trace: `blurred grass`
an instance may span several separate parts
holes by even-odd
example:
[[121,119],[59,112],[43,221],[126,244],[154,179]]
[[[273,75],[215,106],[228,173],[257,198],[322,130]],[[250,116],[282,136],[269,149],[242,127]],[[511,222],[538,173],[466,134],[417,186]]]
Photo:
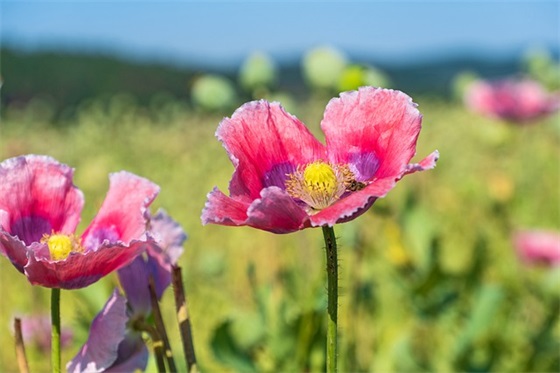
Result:
[[[517,228],[560,228],[560,125],[557,115],[529,126],[516,126],[470,114],[460,105],[428,97],[414,97],[424,117],[416,161],[438,148],[442,156],[435,170],[407,176],[363,217],[334,229],[340,238],[340,371],[510,371],[558,371],[560,327],[557,320],[559,291],[557,270],[527,267],[519,262],[512,247],[511,234]],[[181,258],[198,360],[202,371],[237,371],[223,354],[224,343],[233,343],[237,354],[250,357],[257,371],[322,370],[322,341],[317,349],[310,336],[322,330],[313,320],[326,309],[323,242],[320,231],[311,229],[288,235],[276,235],[247,228],[201,226],[200,215],[207,193],[216,185],[225,192],[233,169],[220,143],[213,137],[221,116],[196,112],[183,103],[160,96],[151,109],[139,108],[130,96],[118,95],[111,98],[82,102],[73,121],[57,127],[49,123],[48,107],[39,102],[24,109],[4,109],[0,130],[0,159],[28,153],[47,154],[75,168],[75,184],[85,192],[86,202],[79,233],[86,227],[103,200],[108,186],[108,173],[124,169],[148,178],[162,186],[151,211],[161,207],[182,224],[189,237]],[[0,315],[1,371],[16,371],[10,325],[15,314],[48,312],[49,290],[33,287],[3,258],[0,262]],[[62,322],[76,330],[75,344],[63,351],[63,363],[72,357],[86,338],[86,329],[80,329],[78,314],[93,315],[102,307],[117,279],[112,275],[87,289],[62,292]],[[296,114],[321,139],[319,125],[327,99],[315,97],[299,104]],[[182,356],[173,313],[171,290],[163,298],[163,309],[176,355]],[[50,362],[36,349],[28,347],[31,371],[49,371]]]

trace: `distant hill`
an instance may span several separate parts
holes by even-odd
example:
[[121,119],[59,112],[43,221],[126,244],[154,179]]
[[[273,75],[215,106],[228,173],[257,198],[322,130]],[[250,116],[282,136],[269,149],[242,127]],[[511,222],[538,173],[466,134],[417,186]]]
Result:
[[[207,73],[202,67],[188,66],[175,66],[126,60],[107,55],[85,54],[74,54],[66,52],[45,51],[37,52],[23,52],[3,47],[0,51],[0,71],[4,82],[1,91],[2,106],[24,104],[34,97],[41,97],[50,101],[57,111],[69,105],[74,105],[87,98],[126,92],[135,96],[139,104],[146,104],[155,93],[165,92],[179,99],[189,99],[189,88],[197,74]],[[519,69],[519,62],[512,60],[492,61],[460,56],[414,64],[398,65],[371,63],[386,72],[393,83],[393,87],[411,94],[429,94],[444,97],[448,96],[450,83],[456,74],[467,69],[485,77],[498,77],[516,73]],[[299,95],[305,94],[306,90],[301,75],[299,61],[294,61],[280,66],[280,88]],[[220,72],[232,79],[236,80],[235,71]]]

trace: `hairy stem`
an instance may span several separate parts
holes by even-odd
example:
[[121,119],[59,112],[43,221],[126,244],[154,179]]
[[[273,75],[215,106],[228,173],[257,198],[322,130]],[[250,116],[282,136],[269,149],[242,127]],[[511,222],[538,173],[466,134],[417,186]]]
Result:
[[327,325],[327,345],[326,349],[327,355],[327,372],[337,372],[337,341],[338,287],[338,270],[337,247],[336,240],[333,227],[323,226],[322,229],[325,242],[327,268],[327,287],[328,303],[327,312],[328,316]]
[[52,332],[51,336],[52,340],[51,349],[51,364],[53,373],[61,373],[61,365],[60,342],[60,288],[52,288],[51,297],[51,318]]

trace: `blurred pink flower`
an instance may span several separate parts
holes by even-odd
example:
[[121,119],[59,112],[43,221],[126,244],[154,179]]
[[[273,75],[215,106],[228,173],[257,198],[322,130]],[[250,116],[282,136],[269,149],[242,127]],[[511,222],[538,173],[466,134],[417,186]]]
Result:
[[[46,314],[41,314],[39,315],[30,315],[18,316],[21,320],[21,324],[23,339],[26,345],[34,345],[42,352],[46,354],[50,352],[51,348],[51,322],[50,315]],[[72,342],[73,334],[71,329],[66,327],[61,327],[61,344],[62,348],[69,346]]]
[[560,233],[551,231],[541,230],[534,230],[532,231],[521,231],[516,233],[514,237],[514,244],[518,254],[522,260],[528,263],[540,263],[552,266],[556,266],[560,265]]
[[210,192],[201,217],[203,224],[211,223],[234,226],[249,226],[276,233],[287,233],[310,227],[332,225],[354,219],[370,208],[377,198],[385,196],[405,174],[433,168],[439,156],[437,150],[417,164],[409,164],[416,151],[416,143],[421,127],[422,117],[410,97],[399,91],[367,87],[363,87],[356,91],[341,93],[339,98],[332,99],[327,106],[321,124],[326,140],[326,146],[319,142],[299,120],[285,111],[278,103],[270,103],[264,100],[249,102],[238,109],[230,118],[225,118],[220,124],[215,136],[223,143],[235,170],[229,185],[229,197],[216,188]]
[[466,105],[473,111],[488,116],[507,120],[515,122],[523,122],[538,118],[556,111],[560,108],[560,96],[557,94],[549,94],[538,82],[528,79],[506,79],[490,82],[491,81],[478,80],[470,84],[465,93],[464,100]]
[[145,179],[123,171],[110,175],[110,187],[105,200],[97,215],[81,237],[73,234],[79,222],[84,200],[82,192],[72,184],[73,169],[47,156],[27,155],[6,160],[0,163],[0,253],[7,257],[18,270],[25,274],[33,285],[70,289],[88,286],[107,274],[128,264],[152,242],[145,235],[147,221],[145,215],[146,209],[159,192],[159,187]]

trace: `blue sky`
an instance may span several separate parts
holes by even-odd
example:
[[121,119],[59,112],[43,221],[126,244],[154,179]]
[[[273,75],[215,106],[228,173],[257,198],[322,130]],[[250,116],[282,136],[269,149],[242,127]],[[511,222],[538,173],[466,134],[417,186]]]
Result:
[[403,62],[414,60],[428,60],[435,55],[442,55],[465,51],[498,58],[515,54],[532,47],[560,45],[560,1],[452,1],[298,1],[231,1],[227,2],[207,1],[203,2],[183,1],[12,1],[0,0],[0,36],[3,43],[29,49],[51,47],[92,51],[114,52],[122,55],[166,61],[207,63],[215,66],[236,64],[251,51],[262,50],[277,58],[297,57],[310,48],[319,45],[332,45],[350,54],[376,58],[384,61]]

